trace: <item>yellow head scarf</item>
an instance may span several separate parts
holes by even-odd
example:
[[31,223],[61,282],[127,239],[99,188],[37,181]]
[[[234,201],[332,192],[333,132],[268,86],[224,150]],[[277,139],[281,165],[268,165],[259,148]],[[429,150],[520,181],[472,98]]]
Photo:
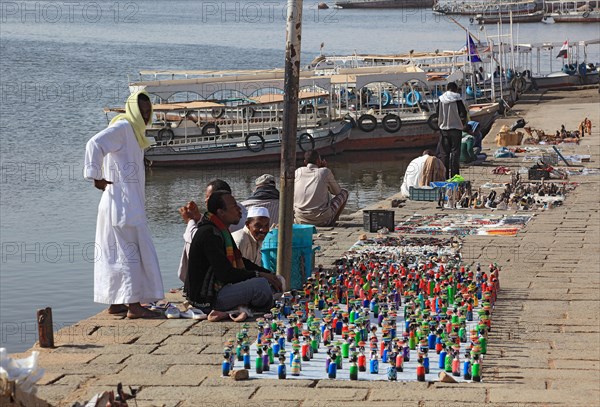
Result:
[[[140,94],[144,94],[149,97],[146,91],[138,91],[129,96],[126,102],[125,109],[126,113],[117,115],[111,120],[110,125],[120,120],[124,119],[128,121],[132,127],[138,143],[141,149],[143,150],[151,146],[150,140],[145,136],[146,124],[141,114],[138,104],[138,97]],[[150,117],[152,117],[152,109],[151,111]]]

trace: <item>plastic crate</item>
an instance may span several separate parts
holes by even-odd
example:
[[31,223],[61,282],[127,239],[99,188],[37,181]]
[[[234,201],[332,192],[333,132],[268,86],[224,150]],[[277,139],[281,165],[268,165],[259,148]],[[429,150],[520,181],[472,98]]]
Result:
[[547,171],[543,169],[537,168],[530,168],[528,171],[528,179],[531,180],[543,180],[550,179],[550,172]]
[[386,227],[389,231],[393,231],[395,227],[394,218],[394,211],[384,210],[363,210],[363,222],[364,230],[371,232],[376,232],[384,227]]
[[445,195],[446,187],[426,187],[416,188],[411,186],[409,189],[410,199],[416,201],[437,201]]
[[470,187],[470,181],[465,181],[463,182],[431,182],[430,185],[432,187],[441,187],[454,190],[460,186]]
[[[289,289],[296,290],[302,289],[303,285],[311,275],[314,268],[314,263],[315,251],[320,249],[319,245],[315,247],[310,246],[306,247],[292,247],[292,267],[290,275],[290,285]],[[277,262],[277,247],[265,248],[261,248],[262,256],[262,266],[273,272],[276,272]]]

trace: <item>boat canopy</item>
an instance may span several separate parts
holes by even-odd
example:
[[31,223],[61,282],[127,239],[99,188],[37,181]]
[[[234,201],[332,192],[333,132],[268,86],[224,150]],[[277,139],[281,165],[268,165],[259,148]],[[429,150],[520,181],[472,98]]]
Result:
[[[284,100],[284,94],[265,94],[249,98],[254,101],[258,104],[263,104],[282,103]],[[322,92],[302,91],[298,95],[298,99],[301,100],[320,98],[327,97],[330,95]]]

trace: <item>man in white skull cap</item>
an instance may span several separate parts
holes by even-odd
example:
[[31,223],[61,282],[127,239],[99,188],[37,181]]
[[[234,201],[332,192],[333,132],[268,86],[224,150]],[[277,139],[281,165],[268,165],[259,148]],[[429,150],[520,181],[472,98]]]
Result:
[[270,219],[270,215],[268,209],[260,206],[251,206],[248,211],[248,215],[243,229],[237,231],[231,234],[243,257],[262,267],[262,260],[261,247],[266,235],[269,231]]

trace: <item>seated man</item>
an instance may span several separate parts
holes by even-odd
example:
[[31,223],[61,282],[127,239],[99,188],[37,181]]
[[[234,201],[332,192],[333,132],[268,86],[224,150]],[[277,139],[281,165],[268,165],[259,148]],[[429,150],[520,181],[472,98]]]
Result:
[[261,250],[262,244],[269,230],[270,219],[269,212],[266,208],[258,206],[253,206],[249,209],[247,219],[244,228],[231,234],[243,257],[250,260],[260,266],[262,266],[262,255]]
[[403,182],[401,186],[401,195],[408,198],[410,195],[410,187],[416,187],[429,186],[430,182],[444,181],[445,179],[446,169],[442,161],[434,155],[433,151],[428,149],[424,151],[422,155],[412,160],[409,164],[405,172]]
[[[186,228],[183,235],[184,243],[183,251],[178,272],[179,279],[185,283],[187,272],[189,252],[189,248],[198,225],[202,217],[199,209],[197,205],[194,201],[190,201],[187,205],[180,207],[179,210],[183,220],[186,224]],[[221,190],[227,191],[231,193],[231,189],[228,183],[220,179],[215,179],[208,183],[205,192],[205,204],[207,204],[209,198],[214,191]],[[229,227],[230,232],[234,232],[243,228],[244,226],[247,214],[246,208],[240,205],[240,209],[242,212],[242,217],[239,223]]]
[[[348,198],[348,191],[340,187],[331,171],[326,166],[326,161],[322,160],[318,152],[313,150],[305,153],[304,159],[305,167],[298,168],[295,172],[294,203],[294,217],[296,223],[305,224],[311,224],[317,226],[333,226],[339,217],[344,208]],[[330,198],[330,193],[334,196]]]
[[270,222],[269,227],[278,223],[279,207],[279,192],[276,188],[275,179],[273,175],[267,174],[263,174],[255,180],[255,191],[250,197],[240,203],[248,210],[254,206],[260,206],[268,209],[270,216]]
[[487,156],[485,153],[477,154],[482,149],[474,147],[476,143],[476,139],[473,134],[478,124],[477,122],[471,122],[477,124],[474,126],[469,124],[466,128],[467,131],[463,131],[462,135],[461,144],[461,149],[460,162],[468,164],[470,163],[477,164],[482,162],[486,160]]
[[282,285],[277,276],[247,259],[243,258],[228,229],[231,224],[236,224],[241,219],[241,211],[234,197],[227,191],[214,191],[207,202],[208,211],[200,221],[190,247],[188,271],[185,283],[185,294],[191,305],[204,311],[213,310],[209,315],[209,320],[217,320],[228,315],[223,312],[241,306],[246,306],[261,310],[269,310],[273,303],[273,293],[271,286],[276,291],[281,291]]

